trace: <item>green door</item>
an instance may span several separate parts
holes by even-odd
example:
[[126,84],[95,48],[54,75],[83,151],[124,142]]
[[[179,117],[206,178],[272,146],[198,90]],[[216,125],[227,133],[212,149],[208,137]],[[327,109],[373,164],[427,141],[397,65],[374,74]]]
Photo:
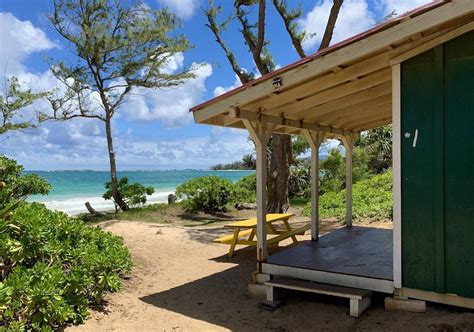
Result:
[[406,61],[402,65],[402,126],[401,130],[402,170],[402,285],[406,287],[443,293],[452,293],[467,297],[474,297],[474,32],[471,32]]

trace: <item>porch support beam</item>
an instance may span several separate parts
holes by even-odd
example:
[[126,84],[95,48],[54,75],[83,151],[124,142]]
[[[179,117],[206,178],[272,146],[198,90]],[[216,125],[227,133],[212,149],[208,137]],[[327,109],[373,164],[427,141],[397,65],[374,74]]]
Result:
[[352,161],[354,144],[358,137],[359,136],[355,134],[350,134],[352,135],[347,135],[342,138],[343,143],[345,147],[346,165],[346,206],[345,225],[348,227],[352,227],[352,221],[353,199],[352,191],[353,183],[352,171],[353,163]]
[[243,122],[256,146],[256,178],[257,186],[256,190],[257,196],[257,272],[262,273],[262,265],[265,261],[267,257],[266,221],[267,197],[266,185],[267,173],[267,160],[266,145],[272,133],[275,129],[276,125],[271,125],[259,123],[253,123],[248,120],[244,119]]
[[339,136],[350,135],[354,134],[353,132],[346,130],[329,126],[321,126],[317,124],[311,123],[301,120],[288,119],[282,116],[275,116],[264,114],[260,111],[261,112],[255,112],[239,109],[241,108],[233,108],[229,113],[229,117],[237,119],[248,120],[248,122],[258,123],[263,125],[272,126],[270,125],[276,126],[289,127],[297,129],[305,129],[315,131],[322,132]]
[[312,241],[317,241],[319,238],[319,149],[321,144],[324,139],[325,133],[316,131],[304,130],[304,135],[309,144],[311,148],[311,237]]

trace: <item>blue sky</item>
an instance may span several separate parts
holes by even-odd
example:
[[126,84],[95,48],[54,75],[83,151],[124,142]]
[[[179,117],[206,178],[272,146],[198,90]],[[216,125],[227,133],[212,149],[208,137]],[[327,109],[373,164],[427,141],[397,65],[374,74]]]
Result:
[[[207,4],[207,0],[146,0],[145,4],[155,8],[166,6],[184,20],[181,32],[187,35],[193,47],[188,53],[176,55],[173,68],[200,64],[196,77],[181,87],[170,91],[149,91],[129,99],[119,112],[113,124],[118,164],[118,169],[168,169],[207,168],[214,164],[235,161],[253,149],[244,130],[227,129],[194,124],[188,109],[192,106],[238,86],[238,82],[223,53],[206,27],[202,8]],[[46,55],[59,59],[70,59],[71,53],[69,47],[51,28],[45,16],[53,10],[51,0],[0,0],[0,82],[13,75],[18,76],[24,86],[37,91],[50,89],[56,84],[44,59]],[[16,159],[28,169],[43,170],[66,169],[88,169],[107,170],[108,162],[102,122],[82,119],[59,123],[46,123],[37,129],[0,136],[0,153]],[[345,0],[336,26],[333,43],[370,28],[394,9],[400,14],[430,1],[424,0]],[[327,0],[290,1],[291,5],[301,3],[305,14],[299,22],[298,27],[316,35],[304,43],[306,54],[316,51],[333,1]],[[270,41],[269,47],[278,65],[283,66],[298,59],[280,20],[269,0],[267,20],[267,37]],[[245,47],[236,26],[230,26],[224,36],[228,45],[238,57],[240,65],[248,70],[256,70],[251,57]],[[231,13],[231,0],[214,0],[224,4],[224,15]],[[33,106],[37,110],[45,110],[47,104],[40,102]]]

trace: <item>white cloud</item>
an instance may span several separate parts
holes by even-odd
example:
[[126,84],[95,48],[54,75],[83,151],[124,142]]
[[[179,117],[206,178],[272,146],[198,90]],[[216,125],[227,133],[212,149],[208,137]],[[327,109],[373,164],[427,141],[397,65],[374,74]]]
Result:
[[[164,90],[150,89],[143,89],[136,91],[130,96],[122,107],[127,119],[131,120],[146,121],[156,121],[167,127],[178,127],[190,124],[192,121],[192,115],[188,112],[191,107],[201,101],[203,96],[206,91],[205,80],[212,75],[212,66],[205,63],[203,64],[193,64],[192,67],[197,67],[194,71],[196,77],[188,80],[182,85],[178,87]],[[180,60],[172,61],[172,65],[177,65],[173,68],[177,70],[182,67],[184,58]]]
[[10,13],[0,13],[0,39],[2,47],[0,54],[0,71],[7,74],[16,73],[25,70],[21,62],[29,55],[35,52],[44,51],[56,47],[54,43],[48,39],[45,33],[40,29],[36,27],[29,21],[21,21]]
[[[347,0],[343,2],[335,28],[331,44],[333,44],[366,30],[375,24],[373,13],[369,10],[369,6],[365,0]],[[306,31],[310,34],[316,34],[304,41],[303,46],[306,49],[311,49],[320,44],[325,29],[327,21],[333,1],[329,0],[324,0],[318,2],[312,10],[302,19],[298,22],[299,28]]]
[[214,97],[216,97],[225,93],[241,86],[242,85],[240,80],[238,76],[236,74],[234,83],[230,86],[226,86],[226,87],[222,86],[218,86],[213,90]]
[[[45,170],[60,169],[108,169],[108,158],[103,126],[102,122],[86,119],[79,119],[65,123],[49,123],[36,130],[22,133],[14,132],[6,136],[0,137],[0,153],[4,153],[9,157],[16,159],[28,169],[41,169]],[[179,139],[154,140],[150,139],[144,140],[133,137],[133,133],[128,130],[121,132],[115,129],[114,134],[115,149],[117,156],[117,163],[120,169],[172,169],[207,168],[212,165],[240,160],[243,154],[251,152],[253,147],[247,138],[247,131],[241,130],[215,127],[211,130],[210,134],[195,137]]]
[[159,2],[168,8],[173,12],[180,17],[184,19],[187,19],[193,16],[194,13],[198,6],[198,0],[158,0],[158,2]]
[[416,8],[426,4],[430,2],[430,0],[413,0],[409,1],[405,0],[381,0],[381,5],[384,10],[384,14],[388,14],[395,10],[397,14],[397,15],[401,15]]

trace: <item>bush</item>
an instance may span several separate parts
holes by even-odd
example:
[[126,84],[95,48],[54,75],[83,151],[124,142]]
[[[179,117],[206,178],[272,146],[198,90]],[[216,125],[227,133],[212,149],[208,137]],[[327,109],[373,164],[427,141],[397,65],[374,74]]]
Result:
[[[353,185],[353,218],[358,219],[367,218],[375,221],[388,219],[392,219],[392,171],[387,172],[373,177],[369,179],[361,181]],[[335,217],[340,221],[344,220],[345,214],[345,190],[341,190],[337,192],[327,192],[320,197],[319,204],[319,213],[322,218],[328,218]],[[309,202],[304,209],[304,215],[311,216],[311,205]]]
[[209,213],[213,213],[225,211],[228,204],[234,203],[240,200],[247,198],[248,192],[234,184],[229,180],[216,176],[206,176],[204,177],[194,178],[182,184],[176,188],[176,196],[180,199],[184,200],[183,204],[185,209],[190,212],[201,211]]
[[22,166],[17,164],[17,162],[4,156],[0,156],[0,210],[10,204],[29,195],[39,194],[44,195],[48,194],[52,187],[46,181],[35,174],[22,174],[23,170]]
[[[155,190],[152,186],[146,187],[141,183],[136,183],[128,184],[128,177],[121,177],[118,182],[117,187],[120,197],[124,200],[127,205],[131,207],[145,204],[147,200],[147,196],[152,195]],[[111,182],[104,183],[107,190],[103,195],[104,200],[108,200],[113,199],[111,187]],[[118,206],[119,205],[115,204],[117,210]]]
[[254,203],[256,200],[256,174],[254,173],[241,178],[235,184],[235,188],[237,196],[235,200],[239,202],[243,202]]
[[88,306],[92,303],[99,303],[105,291],[118,291],[121,284],[120,277],[129,272],[132,266],[130,255],[121,238],[103,231],[99,228],[86,226],[83,222],[69,217],[61,212],[54,212],[37,203],[22,203],[7,220],[0,218],[0,253],[8,272],[5,279],[0,284],[0,328],[7,327],[14,330],[29,329],[36,330],[40,329],[57,328],[69,322],[81,323],[88,316]]
[[255,193],[256,191],[256,173],[255,173],[248,175],[238,180],[235,184],[238,187],[244,190],[246,190]]

